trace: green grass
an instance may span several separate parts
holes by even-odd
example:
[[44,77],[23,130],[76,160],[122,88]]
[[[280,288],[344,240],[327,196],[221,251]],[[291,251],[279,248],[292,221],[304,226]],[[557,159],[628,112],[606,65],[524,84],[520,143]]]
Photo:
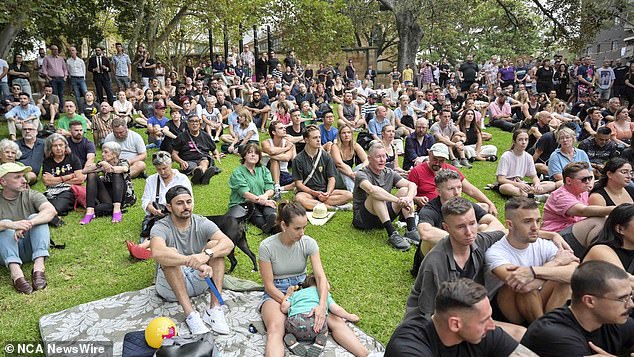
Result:
[[[40,340],[38,321],[41,316],[123,292],[141,289],[153,284],[155,265],[153,261],[138,262],[130,258],[124,243],[126,239],[137,241],[143,214],[139,204],[145,181],[137,179],[133,181],[139,201],[124,216],[122,224],[111,224],[109,218],[98,218],[86,227],[78,225],[84,212],[74,212],[65,217],[66,225],[58,229],[52,229],[52,238],[58,243],[64,243],[68,246],[63,250],[51,250],[51,257],[47,263],[48,288],[29,296],[17,294],[11,286],[7,268],[0,268],[0,343],[8,341]],[[354,229],[351,224],[352,212],[337,212],[333,219],[323,227],[309,226],[306,233],[318,241],[325,270],[332,286],[332,294],[341,306],[361,317],[359,326],[385,344],[403,315],[406,298],[414,281],[409,272],[412,263],[413,249],[406,253],[394,250],[387,244],[384,230],[365,232]],[[227,183],[232,169],[239,164],[237,156],[224,158],[221,164],[222,174],[214,177],[208,186],[194,186],[195,213],[206,215],[225,213],[230,191]],[[462,171],[477,188],[493,181],[497,163],[476,162],[473,169]],[[261,282],[259,274],[251,271],[251,261],[240,251],[235,251],[239,263],[233,274],[238,277]],[[510,146],[510,134],[491,128],[492,142],[500,148],[498,157]],[[260,242],[265,238],[257,228],[250,226],[248,232],[249,245],[256,254]],[[488,191],[483,191],[496,204],[501,215],[504,201],[500,196]],[[0,125],[0,137],[7,137],[6,124]],[[23,269],[29,276],[32,264],[25,264]],[[148,158],[148,175],[155,172]],[[43,185],[39,182],[33,189],[44,191]]]

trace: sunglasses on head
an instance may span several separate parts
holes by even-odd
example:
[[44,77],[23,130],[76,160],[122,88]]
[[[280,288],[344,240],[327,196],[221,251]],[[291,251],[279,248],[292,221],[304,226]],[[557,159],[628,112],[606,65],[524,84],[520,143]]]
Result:
[[152,159],[153,161],[157,159],[165,159],[163,158],[171,159],[171,155],[169,153],[165,152],[157,152],[152,155]]

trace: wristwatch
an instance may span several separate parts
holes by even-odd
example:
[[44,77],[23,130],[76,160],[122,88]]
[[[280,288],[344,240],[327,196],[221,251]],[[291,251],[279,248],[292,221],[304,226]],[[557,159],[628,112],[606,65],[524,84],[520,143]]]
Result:
[[206,249],[202,252],[205,254],[210,258],[213,258],[214,254],[213,250],[209,248]]

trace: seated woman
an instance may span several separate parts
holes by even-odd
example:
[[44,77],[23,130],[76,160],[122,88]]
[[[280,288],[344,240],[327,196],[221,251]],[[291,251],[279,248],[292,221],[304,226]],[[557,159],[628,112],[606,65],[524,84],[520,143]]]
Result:
[[587,114],[580,132],[578,136],[579,141],[582,141],[588,137],[596,135],[596,130],[600,127],[606,125],[601,114],[601,109],[598,107],[592,107],[587,109]]
[[44,150],[45,158],[43,162],[42,173],[42,180],[46,188],[45,195],[48,200],[55,208],[58,214],[50,223],[52,226],[59,226],[63,224],[59,216],[65,216],[73,209],[75,201],[75,196],[70,185],[82,185],[85,177],[82,171],[82,167],[79,159],[71,153],[67,140],[62,134],[55,133],[46,138]]
[[[525,197],[534,198],[539,202],[545,202],[548,197],[548,192],[556,190],[556,184],[551,181],[541,182],[538,177],[534,162],[532,157],[529,153],[525,151],[529,140],[528,132],[524,129],[518,129],[513,134],[511,148],[502,155],[499,162],[496,173],[497,181],[499,185],[499,192],[504,195],[516,197]],[[530,184],[524,181],[524,177],[529,177],[531,182]]]
[[254,210],[249,220],[253,224],[267,234],[271,232],[275,225],[276,221],[276,203],[272,198],[274,194],[274,184],[270,172],[266,167],[261,165],[262,154],[259,145],[255,143],[247,143],[240,153],[241,157],[241,165],[233,171],[229,181],[229,186],[231,190],[229,201],[229,213],[235,207],[248,203],[253,205]]
[[[136,198],[129,172],[130,171],[128,161],[119,157],[121,153],[121,146],[116,142],[105,142],[102,147],[102,161],[95,163],[86,165],[82,172],[83,174],[87,174],[86,195],[86,214],[80,222],[81,225],[89,224],[96,216],[95,207],[100,204],[99,214],[107,214],[112,211],[112,223],[119,223],[122,219],[122,214],[121,209],[132,205],[136,202]],[[99,173],[104,173],[100,177]]]
[[561,126],[557,131],[555,135],[559,147],[552,153],[548,161],[548,175],[552,180],[557,182],[558,187],[563,184],[563,179],[562,172],[564,167],[571,162],[586,162],[591,165],[588,155],[582,150],[575,147],[576,139],[575,131],[565,126]]
[[357,170],[358,170],[367,164],[367,155],[361,146],[361,145],[354,141],[354,130],[352,126],[345,124],[339,127],[337,142],[332,145],[330,154],[334,162],[339,174],[343,181],[347,190],[352,192],[354,188],[354,182]]
[[295,145],[286,138],[287,134],[285,125],[275,120],[270,123],[268,130],[270,138],[262,142],[262,151],[270,157],[267,166],[269,168],[274,184],[274,189],[275,193],[273,199],[277,201],[281,199],[282,190],[290,190],[294,188],[294,181],[291,174],[288,169],[289,163],[295,158],[296,154]]
[[[409,172],[404,170],[400,168],[398,157],[399,148],[394,144],[395,130],[392,125],[387,125],[382,127],[382,133],[381,140],[386,150],[387,158],[386,163],[386,167],[390,168],[398,173],[402,176],[406,178]],[[402,153],[402,146],[401,151]]]
[[135,120],[135,122],[147,128],[148,119],[154,116],[154,110],[156,104],[154,98],[154,92],[149,88],[144,91],[144,97],[143,101],[139,103],[139,110],[138,112],[139,116]]
[[282,123],[286,126],[290,125],[290,120],[289,107],[287,103],[285,102],[279,102],[277,106],[277,110],[273,116],[275,121],[276,120]]
[[307,223],[306,210],[297,202],[290,203],[281,203],[278,208],[278,219],[281,232],[267,238],[260,244],[258,257],[264,292],[262,299],[258,307],[267,330],[266,347],[266,356],[284,356],[285,322],[287,318],[280,308],[285,299],[285,295],[288,289],[303,282],[306,277],[307,258],[310,260],[320,299],[320,304],[312,311],[316,326],[322,326],[325,322],[335,341],[355,356],[367,356],[368,352],[350,328],[345,324],[345,320],[332,314],[326,315],[328,284],[322,264],[318,245],[314,239],[303,234]]
[[[21,165],[23,164],[16,161],[23,156],[21,152],[17,143],[9,139],[2,139],[0,142],[0,164],[9,163],[17,163]],[[27,183],[31,185],[37,181],[37,172],[30,171],[24,174],[26,179],[27,179]]]
[[618,145],[623,148],[629,147],[631,144],[632,133],[634,130],[634,124],[630,118],[628,109],[625,107],[621,107],[616,111],[614,116],[615,120],[605,125],[612,130],[611,139],[613,141]]
[[465,134],[466,140],[464,143],[465,157],[470,160],[487,161],[497,161],[497,147],[494,145],[482,145],[483,138],[481,129],[475,120],[476,116],[476,111],[472,109],[465,109],[459,119],[457,125],[460,131]]
[[134,108],[131,102],[127,100],[126,95],[124,91],[120,91],[117,95],[117,100],[113,104],[114,114],[122,118],[125,118],[129,126],[132,120],[132,116]]
[[[141,244],[136,244],[128,240],[126,242],[129,251],[135,258],[143,260],[150,257],[149,250],[150,246],[149,231],[151,227],[147,227],[147,225],[153,217],[163,217],[166,213],[165,208],[166,202],[165,195],[170,188],[176,186],[182,186],[193,192],[189,178],[177,170],[172,168],[172,159],[170,154],[165,151],[158,151],[152,155],[152,163],[156,169],[156,173],[149,176],[145,181],[145,185],[143,195],[141,201],[141,206],[145,212],[145,216],[142,226],[142,232],[148,232],[147,236],[141,236],[142,241]],[[194,199],[192,195],[192,204]]]
[[589,197],[589,204],[601,206],[617,206],[624,203],[634,203],[634,187],[630,186],[632,179],[632,167],[628,160],[620,157],[616,157],[607,161],[602,171],[602,176],[594,186]]
[[247,109],[242,109],[238,114],[238,126],[235,127],[235,134],[236,136],[233,142],[229,145],[228,152],[231,153],[240,154],[241,149],[249,143],[254,143],[259,144],[259,134],[256,126],[253,122],[251,113]]
[[217,98],[214,96],[209,96],[206,100],[205,104],[197,104],[197,111],[201,112],[201,116],[203,123],[203,128],[208,135],[212,138],[214,142],[219,142],[219,138],[223,130],[220,110],[216,108]]
[[98,113],[101,104],[95,101],[95,94],[91,91],[87,91],[84,96],[83,102],[81,104],[81,111],[82,115],[92,123],[93,116]]
[[582,261],[602,260],[611,263],[626,270],[630,275],[630,280],[634,287],[634,234],[628,229],[634,226],[634,204],[622,204],[614,209],[606,219],[604,227],[597,240],[590,248]]

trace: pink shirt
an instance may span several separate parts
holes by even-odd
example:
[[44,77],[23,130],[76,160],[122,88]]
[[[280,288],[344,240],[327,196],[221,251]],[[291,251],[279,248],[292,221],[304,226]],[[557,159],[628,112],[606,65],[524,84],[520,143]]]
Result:
[[42,66],[42,73],[51,77],[64,77],[68,76],[68,72],[65,60],[60,56],[54,57],[50,55],[45,57]]
[[576,196],[567,190],[566,186],[562,186],[553,192],[548,199],[544,207],[543,220],[542,229],[546,231],[557,232],[572,225],[577,222],[585,219],[587,217],[577,216],[568,216],[568,210],[577,204],[588,205],[589,192],[584,192],[577,196]]
[[511,108],[510,104],[506,101],[502,107],[500,107],[496,100],[489,105],[489,110],[491,113],[491,117],[494,118],[501,115],[510,116],[511,114]]

